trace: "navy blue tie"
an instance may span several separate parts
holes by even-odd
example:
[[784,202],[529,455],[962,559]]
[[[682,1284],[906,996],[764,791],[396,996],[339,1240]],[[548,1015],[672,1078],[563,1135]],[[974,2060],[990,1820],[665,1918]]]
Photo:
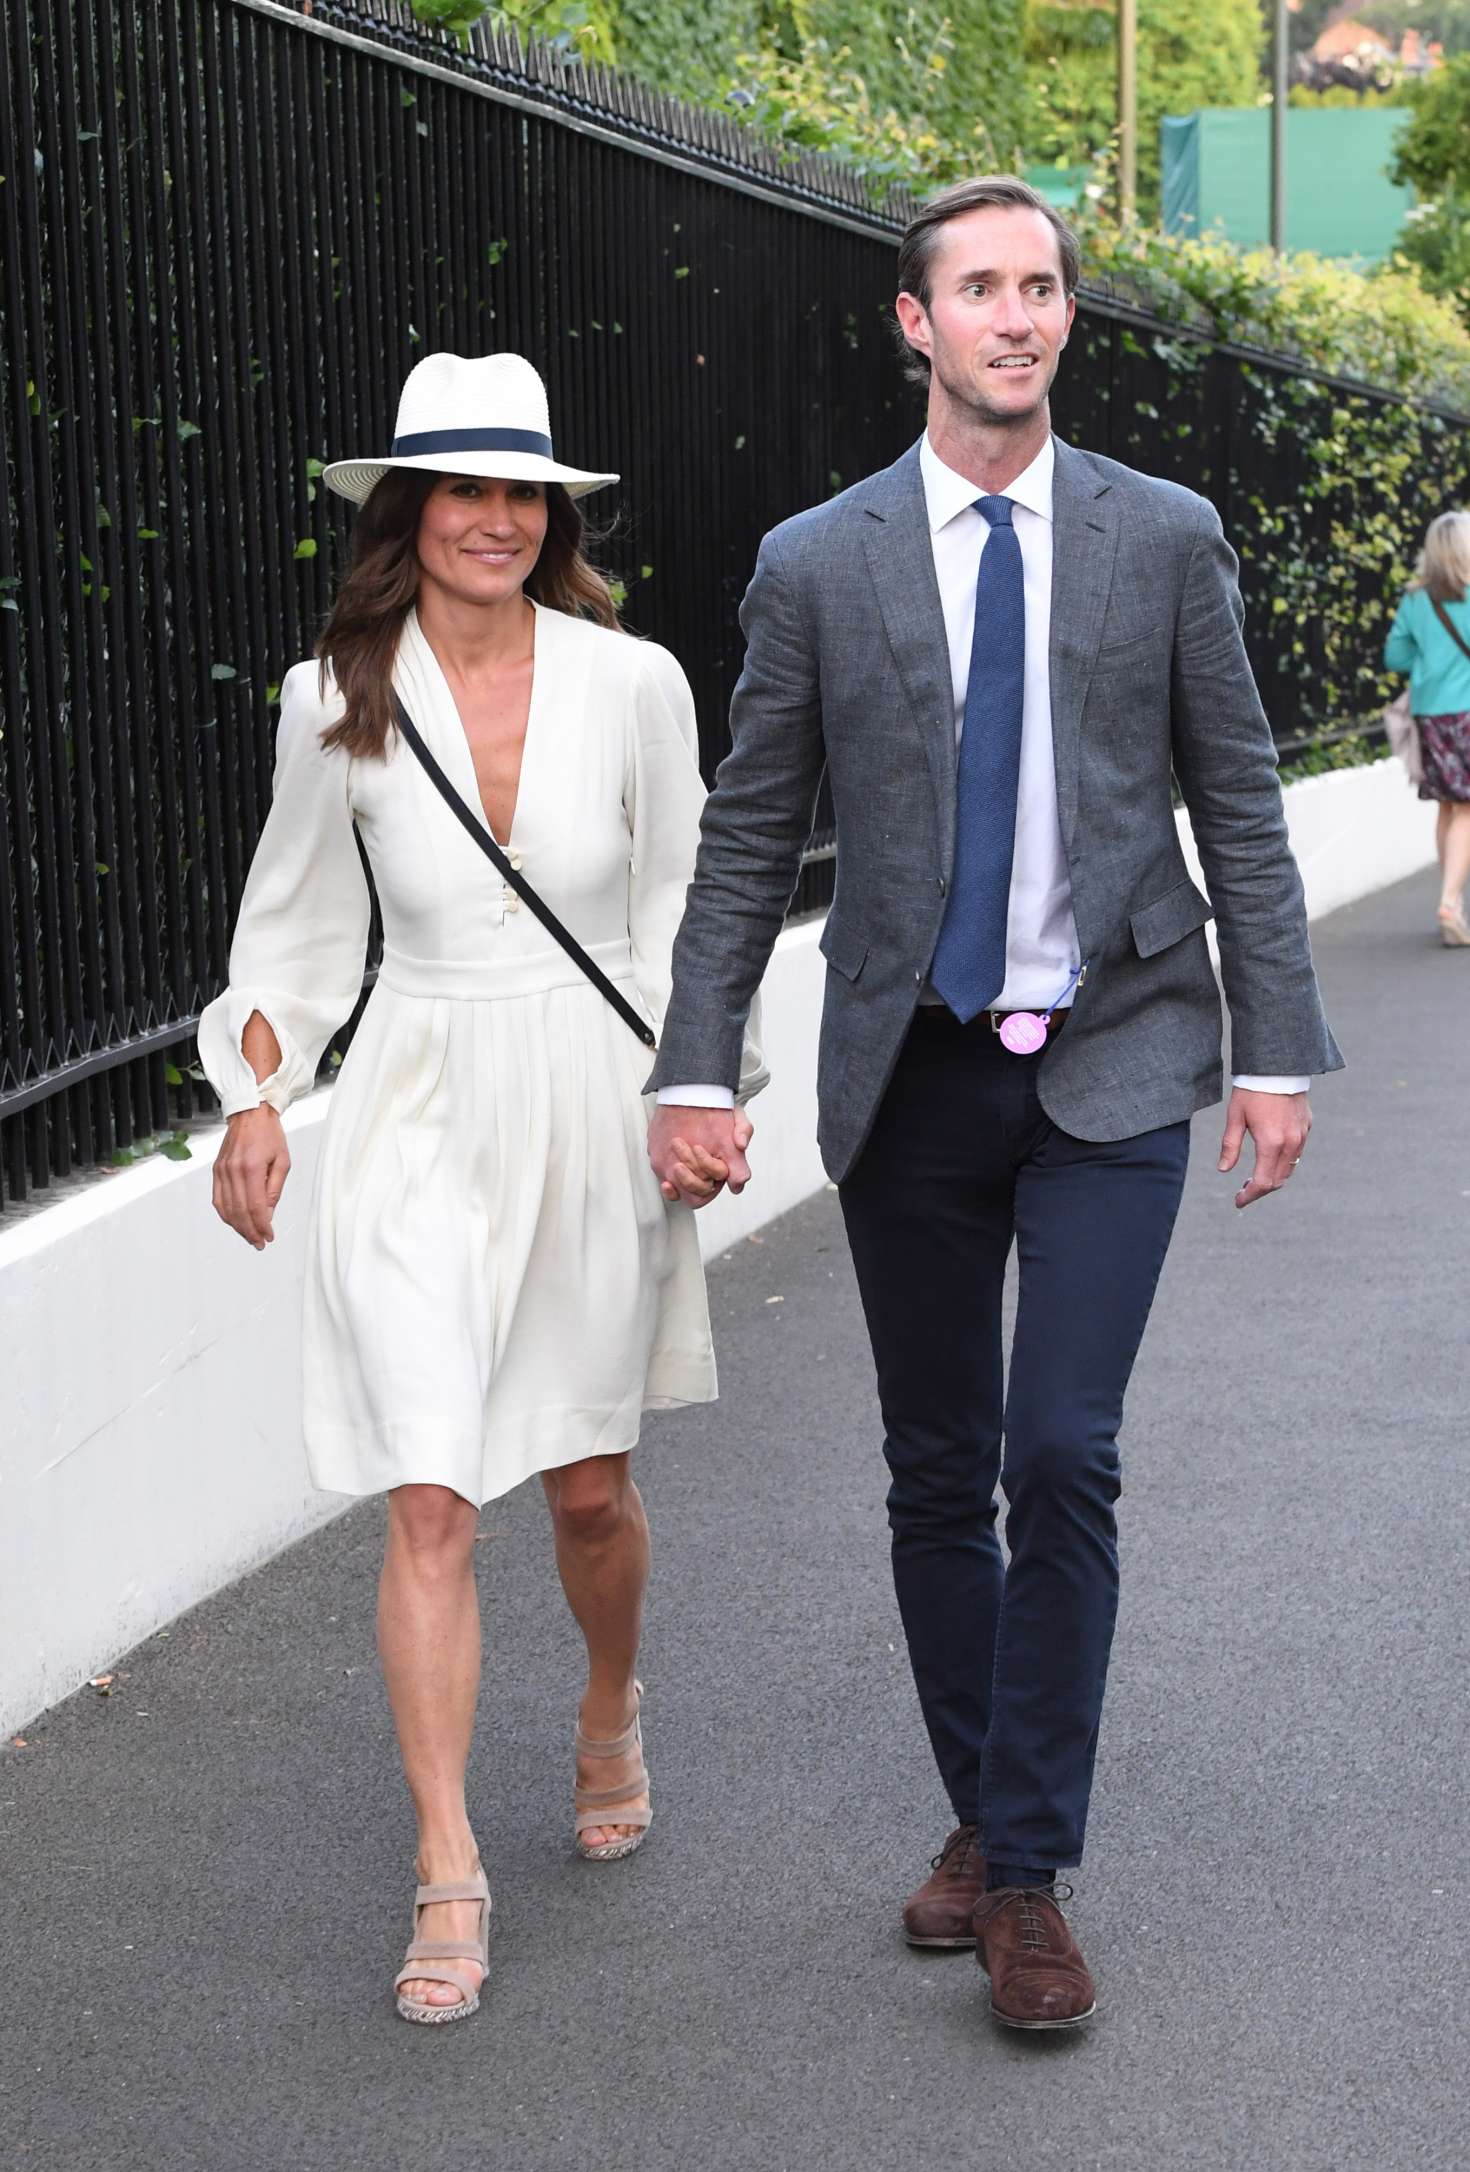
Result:
[[957,773],[955,853],[949,900],[930,974],[932,986],[958,1018],[966,1023],[995,1002],[1005,985],[1008,906],[1014,848],[1024,695],[1024,593],[1021,551],[1012,521],[1013,502],[1002,496],[984,496],[976,504],[990,527],[979,562],[974,628]]

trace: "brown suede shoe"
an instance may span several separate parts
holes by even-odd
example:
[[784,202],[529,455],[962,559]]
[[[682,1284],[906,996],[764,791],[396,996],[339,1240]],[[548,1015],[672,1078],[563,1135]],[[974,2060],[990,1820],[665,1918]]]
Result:
[[1006,1887],[984,1895],[973,1913],[980,1963],[991,1979],[991,2011],[996,2020],[1012,2028],[1037,2030],[1075,2027],[1095,2013],[1094,1982],[1057,1902],[1049,1889]]
[[972,1920],[976,1904],[984,1895],[986,1868],[980,1849],[976,1825],[961,1825],[950,1834],[932,1865],[933,1874],[907,1901],[903,1910],[904,1934],[911,1945],[922,1948],[968,1950],[976,1948],[977,1939]]

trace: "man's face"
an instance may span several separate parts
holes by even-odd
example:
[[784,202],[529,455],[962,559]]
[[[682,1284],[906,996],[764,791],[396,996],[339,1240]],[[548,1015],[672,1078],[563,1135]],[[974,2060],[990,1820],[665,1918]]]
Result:
[[940,228],[930,268],[931,297],[927,309],[912,295],[899,295],[898,312],[908,342],[929,357],[936,382],[948,398],[988,424],[1028,423],[1046,401],[1074,315],[1074,301],[1064,292],[1058,238],[1048,219],[1029,208],[987,206],[954,219]]

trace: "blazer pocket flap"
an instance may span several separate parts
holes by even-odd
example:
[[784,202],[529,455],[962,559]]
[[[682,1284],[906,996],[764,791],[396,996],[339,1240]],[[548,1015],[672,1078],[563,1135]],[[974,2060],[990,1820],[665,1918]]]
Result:
[[836,972],[850,981],[856,981],[861,974],[868,952],[868,944],[846,928],[829,913],[819,937],[819,951]]
[[1105,641],[1100,645],[1099,658],[1113,658],[1124,655],[1149,643],[1153,643],[1166,651],[1169,638],[1168,630],[1158,625],[1153,625],[1115,641]]
[[1185,879],[1150,904],[1130,914],[1130,925],[1135,947],[1140,958],[1149,958],[1163,951],[1206,924],[1213,916],[1213,907],[1189,879]]

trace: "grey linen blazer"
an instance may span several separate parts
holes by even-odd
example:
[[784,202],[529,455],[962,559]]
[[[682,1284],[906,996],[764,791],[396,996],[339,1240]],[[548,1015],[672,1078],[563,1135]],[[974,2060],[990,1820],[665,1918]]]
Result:
[[[1047,1115],[1074,1137],[1109,1142],[1183,1119],[1222,1096],[1222,1012],[1204,927],[1214,915],[1237,1073],[1312,1075],[1341,1067],[1315,982],[1300,878],[1288,846],[1272,738],[1245,655],[1235,560],[1213,506],[1193,493],[1056,441],[1050,683],[1057,794],[1081,953],[1090,965],[1067,1027],[1040,1059],[1039,1094]],[[697,863],[673,957],[673,989],[651,1085],[738,1082],[744,1022],[793,892],[824,766],[830,775],[837,831],[836,894],[819,943],[828,964],[818,1071],[819,1139],[827,1172],[840,1181],[861,1153],[925,983],[942,921],[955,843],[956,741],[949,657],[916,445],[891,467],[767,534],[740,614],[748,650],[731,711],[733,745],[706,806]],[[1191,817],[1210,898],[1191,882],[1179,845],[1170,787],[1176,776]]]

